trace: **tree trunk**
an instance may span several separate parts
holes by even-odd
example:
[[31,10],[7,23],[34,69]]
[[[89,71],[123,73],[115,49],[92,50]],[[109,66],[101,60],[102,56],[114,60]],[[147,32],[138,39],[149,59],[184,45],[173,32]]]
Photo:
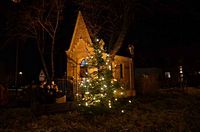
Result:
[[128,15],[128,11],[125,11],[123,17],[124,15],[123,19],[123,23],[120,34],[119,35],[116,41],[113,46],[113,50],[112,48],[110,55],[111,59],[114,59],[114,57],[121,47],[122,45],[126,35],[128,31],[129,25],[130,24],[129,21]]
[[39,50],[40,57],[44,70],[45,73],[47,78],[47,80],[48,82],[50,78],[49,75],[48,71],[45,60],[43,53],[40,47],[40,43],[38,42],[37,41],[38,52]]
[[55,71],[54,66],[54,52],[55,42],[55,38],[52,38],[52,42],[51,53],[51,68],[52,72],[51,77],[51,82],[54,78]]
[[51,82],[53,80],[55,75],[54,60],[54,52],[55,44],[56,34],[58,29],[60,17],[60,11],[57,11],[57,14],[55,27],[53,31],[53,34],[49,36],[53,37],[52,38],[52,42],[51,53],[51,71],[52,69]]

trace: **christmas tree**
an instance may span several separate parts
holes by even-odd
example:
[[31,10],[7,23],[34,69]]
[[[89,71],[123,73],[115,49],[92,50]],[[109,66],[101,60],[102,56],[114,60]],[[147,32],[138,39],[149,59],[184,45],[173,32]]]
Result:
[[124,88],[122,83],[114,78],[113,76],[113,72],[112,63],[110,56],[106,52],[103,47],[104,46],[103,42],[96,39],[91,46],[92,46],[93,50],[92,53],[88,53],[88,57],[85,58],[85,64],[82,68],[84,67],[83,75],[82,80],[80,83],[81,96],[77,97],[80,105],[88,106],[103,105],[103,106],[111,108],[113,103],[113,102],[117,100],[117,92],[119,96],[124,96]]

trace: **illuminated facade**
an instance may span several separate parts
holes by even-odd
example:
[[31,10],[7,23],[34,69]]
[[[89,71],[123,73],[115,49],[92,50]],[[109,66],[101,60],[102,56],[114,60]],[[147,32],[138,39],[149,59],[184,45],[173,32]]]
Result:
[[[75,94],[79,93],[79,83],[84,77],[85,70],[86,72],[87,70],[89,75],[90,71],[91,70],[96,70],[94,69],[88,69],[84,67],[84,64],[87,63],[85,60],[94,50],[93,49],[90,45],[92,44],[91,38],[86,25],[82,15],[80,11],[78,14],[75,27],[73,34],[69,49],[66,51],[67,59],[67,75],[69,78],[73,78],[73,93]],[[113,77],[117,79],[117,80],[121,80],[124,84],[125,82],[127,94],[133,96],[135,95],[134,85],[132,80],[134,79],[133,74],[134,69],[132,67],[132,59],[128,57],[121,56],[115,55],[113,63],[112,61]],[[104,44],[104,40],[98,40],[99,42]]]

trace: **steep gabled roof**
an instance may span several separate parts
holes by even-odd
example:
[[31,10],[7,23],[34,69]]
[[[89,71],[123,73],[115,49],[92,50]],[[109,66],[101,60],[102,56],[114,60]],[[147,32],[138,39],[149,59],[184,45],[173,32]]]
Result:
[[[67,52],[73,52],[73,48],[74,50],[77,45],[79,40],[81,39],[87,43],[87,44],[91,44],[92,43],[92,39],[91,36],[93,35],[91,31],[90,30],[89,28],[88,30],[87,24],[84,20],[84,18],[82,17],[84,17],[81,12],[80,10],[78,13],[78,15],[76,21],[75,27],[73,33],[73,34],[70,45],[69,50],[68,48]],[[121,47],[120,52],[117,53],[117,55],[127,56],[127,57],[131,56],[129,54],[128,48],[127,47],[125,51],[123,47],[122,49]],[[103,41],[102,39],[103,43],[105,43],[104,40]],[[122,54],[119,54],[120,53]]]
[[72,50],[76,45],[79,40],[79,39],[83,39],[85,42],[90,43],[91,43],[91,38],[89,34],[89,32],[87,28],[81,12],[79,10],[78,15],[75,26],[72,38],[69,49],[68,50],[68,51],[72,51]]

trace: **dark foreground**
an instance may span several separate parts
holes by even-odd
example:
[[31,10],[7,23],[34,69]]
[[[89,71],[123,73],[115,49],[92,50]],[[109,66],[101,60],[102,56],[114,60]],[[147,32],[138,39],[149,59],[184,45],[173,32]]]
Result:
[[[35,116],[30,108],[0,108],[0,131],[3,132],[55,132],[65,132],[63,131],[72,132],[81,132],[100,131],[98,132],[107,131],[121,132],[125,131],[134,132],[148,131],[146,132],[155,131],[161,132],[178,131],[180,132],[185,131],[200,131],[200,94],[188,94],[176,92],[168,92],[166,93],[160,93],[155,95],[149,96],[145,96],[133,99],[131,103],[126,106],[121,107],[121,106],[114,110],[104,112],[96,110],[97,111],[84,110],[86,111],[74,110],[55,114]],[[120,112],[123,108],[124,113]]]

